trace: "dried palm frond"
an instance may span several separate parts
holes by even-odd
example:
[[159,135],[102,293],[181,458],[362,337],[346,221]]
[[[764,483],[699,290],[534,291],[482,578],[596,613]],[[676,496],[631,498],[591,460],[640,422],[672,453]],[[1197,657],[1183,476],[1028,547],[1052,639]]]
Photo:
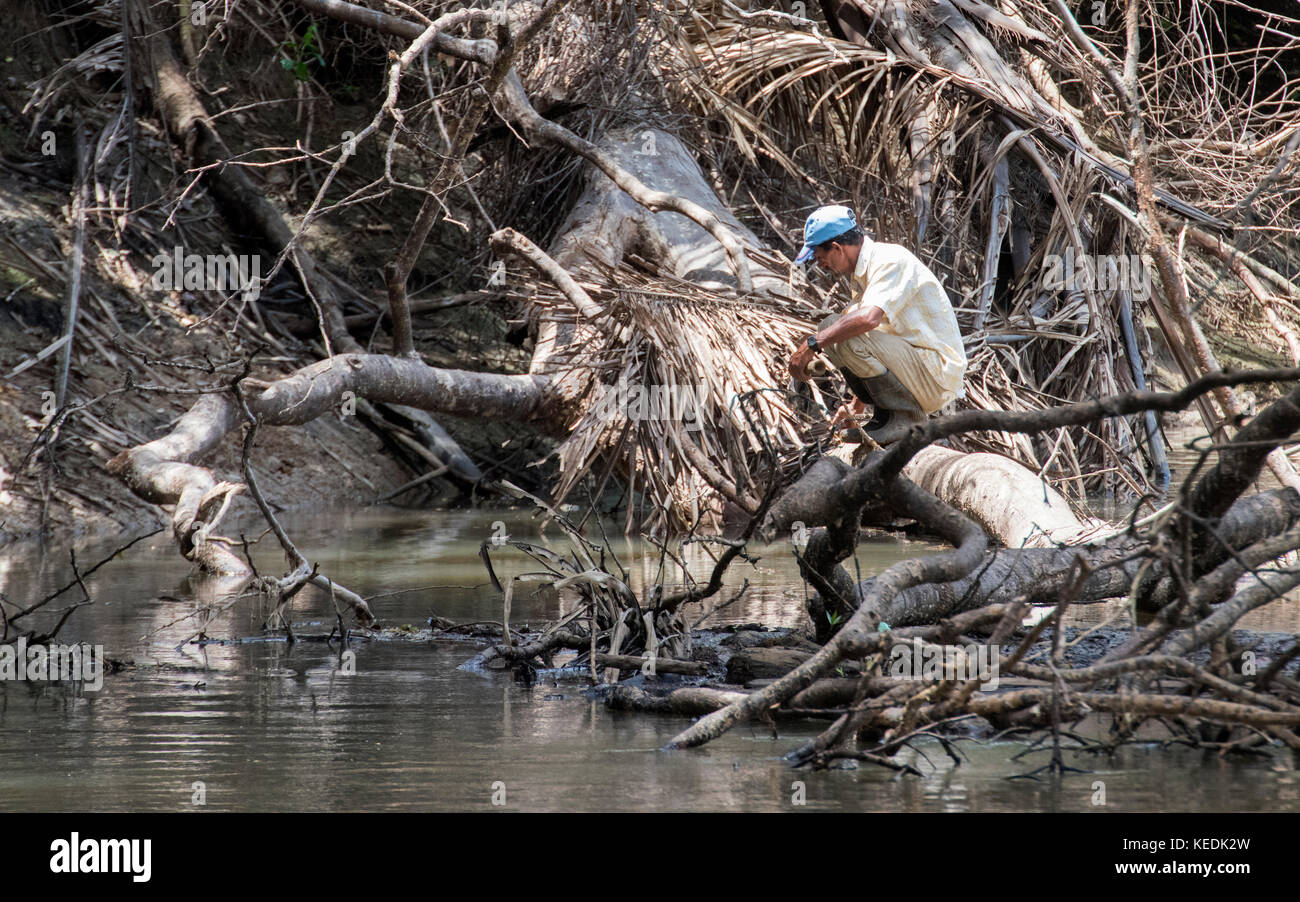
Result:
[[[94,76],[105,73],[121,73],[123,68],[122,44],[123,36],[119,33],[106,37],[65,63],[46,77],[33,84],[31,96],[24,108],[23,113],[36,112],[36,123],[49,110],[60,107],[60,102],[68,92],[86,89],[81,83]],[[56,121],[69,107],[65,106],[56,110],[55,115]]]
[[[788,391],[787,355],[824,311],[816,300],[764,296],[747,298],[623,266],[605,274],[603,283],[583,285],[608,314],[597,326],[601,341],[577,350],[567,362],[599,373],[595,395],[556,452],[561,466],[556,503],[573,492],[585,476],[601,479],[615,466],[644,502],[644,528],[682,527],[709,513],[717,513],[717,497],[761,498],[771,479],[780,479],[787,463],[801,454],[809,440],[826,436],[824,408],[839,402],[817,388],[810,405]],[[564,314],[568,302],[546,284],[537,284],[534,302]],[[710,483],[691,462],[701,454],[717,469]]]

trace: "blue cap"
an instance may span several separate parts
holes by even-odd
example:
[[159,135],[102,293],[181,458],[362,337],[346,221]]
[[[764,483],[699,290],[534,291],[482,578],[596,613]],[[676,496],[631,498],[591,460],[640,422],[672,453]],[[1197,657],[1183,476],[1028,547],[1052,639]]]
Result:
[[839,236],[857,226],[854,214],[848,207],[836,205],[819,207],[807,219],[804,231],[804,245],[794,262],[801,264],[812,258],[814,247]]

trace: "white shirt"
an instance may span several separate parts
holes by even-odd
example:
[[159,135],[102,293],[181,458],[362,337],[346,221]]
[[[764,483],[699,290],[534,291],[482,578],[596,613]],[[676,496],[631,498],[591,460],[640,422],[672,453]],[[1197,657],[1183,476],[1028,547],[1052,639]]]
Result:
[[933,373],[935,380],[955,397],[965,397],[964,376],[967,364],[962,338],[955,314],[944,289],[932,272],[908,249],[900,245],[874,241],[864,237],[851,283],[861,292],[858,300],[847,308],[845,313],[877,306],[886,315],[877,329],[896,335],[915,347],[933,353],[937,370]]

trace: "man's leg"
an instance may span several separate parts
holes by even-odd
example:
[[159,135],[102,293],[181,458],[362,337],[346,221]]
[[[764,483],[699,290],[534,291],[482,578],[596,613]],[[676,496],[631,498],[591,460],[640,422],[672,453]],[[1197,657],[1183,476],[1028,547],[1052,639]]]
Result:
[[845,373],[846,381],[855,395],[869,397],[875,410],[872,421],[866,426],[868,436],[882,444],[897,441],[914,425],[924,422],[927,416],[926,401],[935,409],[942,405],[942,390],[932,376],[933,364],[924,352],[891,333],[874,331],[827,348],[827,356]]
[[897,441],[903,437],[911,427],[925,422],[928,417],[910,390],[892,373],[887,370],[884,374],[866,379],[868,388],[874,398],[878,398],[878,408],[883,407],[889,412],[886,421],[877,427],[867,423],[866,436],[882,445]]

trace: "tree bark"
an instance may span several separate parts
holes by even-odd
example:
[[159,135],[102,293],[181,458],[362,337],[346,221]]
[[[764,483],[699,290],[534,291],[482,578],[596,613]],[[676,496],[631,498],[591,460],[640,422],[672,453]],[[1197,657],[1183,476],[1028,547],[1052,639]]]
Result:
[[[390,402],[463,416],[483,416],[553,425],[549,379],[532,375],[506,375],[431,368],[419,361],[379,355],[347,354],[316,362],[273,384],[243,380],[248,407],[263,425],[299,425],[335,408],[347,390],[374,402]],[[224,574],[249,574],[247,566],[228,548],[217,542],[194,541],[234,484],[220,482],[210,470],[197,464],[241,421],[237,405],[232,393],[217,392],[203,396],[176,424],[168,435],[120,453],[106,464],[109,471],[121,477],[136,495],[157,504],[173,504],[172,530],[182,554],[205,571]]]

